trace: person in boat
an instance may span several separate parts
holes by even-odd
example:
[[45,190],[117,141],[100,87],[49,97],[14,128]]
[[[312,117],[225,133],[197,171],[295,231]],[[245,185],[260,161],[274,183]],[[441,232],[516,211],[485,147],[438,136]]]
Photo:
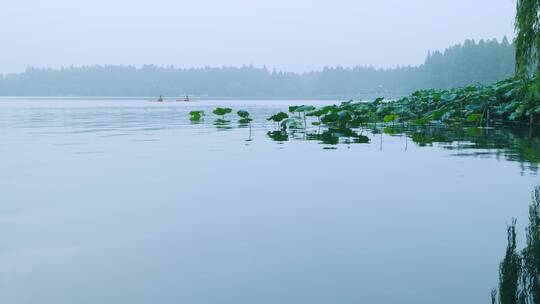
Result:
[[159,102],[163,102],[163,99],[161,95],[160,96],[157,101]]
[[189,96],[186,95],[184,99],[185,102],[189,102]]

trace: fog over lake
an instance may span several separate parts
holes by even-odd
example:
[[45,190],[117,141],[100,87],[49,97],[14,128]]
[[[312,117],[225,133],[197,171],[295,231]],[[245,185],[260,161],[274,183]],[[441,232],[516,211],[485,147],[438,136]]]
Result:
[[0,304],[328,304],[371,303],[375,304],[540,303],[540,54],[540,0],[293,0],[79,0],[0,0]]
[[213,66],[253,64],[286,71],[301,72],[320,69],[325,66],[343,66],[372,65],[378,67],[393,67],[399,65],[416,65],[422,63],[428,50],[440,50],[468,39],[513,38],[514,0],[417,0],[413,1],[391,0],[387,1],[351,0],[324,1],[320,0],[274,1],[220,0],[186,1],[160,0],[153,1],[133,0],[87,0],[79,1],[57,0],[44,1],[34,0],[0,2],[0,45],[2,52],[0,59],[0,73],[21,72],[28,66],[49,67],[102,64],[126,64],[139,66],[143,64],[174,65],[178,67]]

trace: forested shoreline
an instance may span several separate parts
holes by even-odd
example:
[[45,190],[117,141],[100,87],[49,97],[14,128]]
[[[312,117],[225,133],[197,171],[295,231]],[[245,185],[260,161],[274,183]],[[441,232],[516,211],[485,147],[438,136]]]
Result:
[[172,67],[161,67],[150,65],[139,67],[114,65],[100,66],[71,67],[58,69],[28,67],[24,73],[0,75],[0,96],[155,96],[159,95],[172,96],[192,95],[192,96],[240,98],[335,98],[356,99],[368,96],[385,96],[390,97],[406,95],[420,89],[445,89],[479,83],[486,84],[493,83],[513,76],[515,72],[515,46],[505,38],[499,42],[495,39],[476,41],[469,40],[441,51],[429,52],[423,65],[381,69],[359,66],[350,68],[338,67],[328,67],[323,70],[299,74],[273,70],[263,67],[244,66],[240,67],[214,67],[181,69]]

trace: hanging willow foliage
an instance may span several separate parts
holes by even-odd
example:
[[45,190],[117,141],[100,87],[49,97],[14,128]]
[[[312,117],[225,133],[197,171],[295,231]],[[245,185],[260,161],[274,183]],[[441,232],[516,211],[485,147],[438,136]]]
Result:
[[516,69],[519,75],[529,77],[534,71],[530,69],[540,67],[538,64],[540,45],[540,0],[517,0],[517,9],[515,22],[516,36],[515,42],[516,48]]
[[[516,221],[514,218],[507,230],[507,237],[508,243],[505,256],[500,265],[499,272],[499,290],[493,289],[491,295],[492,303],[503,304],[540,304],[540,185],[534,190],[531,204],[529,210],[529,225],[527,228],[527,243],[525,248],[520,252],[517,251],[516,240]],[[499,302],[497,302],[497,293]]]
[[501,262],[499,272],[500,276],[499,293],[499,304],[517,304],[519,297],[519,280],[522,270],[522,259],[516,248],[516,220],[514,219],[509,227],[508,226],[507,232],[508,244],[504,260]]
[[517,0],[517,9],[515,22],[516,36],[515,40],[516,50],[516,68],[517,76],[522,79],[523,85],[521,91],[523,97],[522,106],[524,109],[525,115],[529,117],[531,128],[536,117],[540,112],[539,108],[540,104],[540,77],[538,77],[540,69],[540,0]]

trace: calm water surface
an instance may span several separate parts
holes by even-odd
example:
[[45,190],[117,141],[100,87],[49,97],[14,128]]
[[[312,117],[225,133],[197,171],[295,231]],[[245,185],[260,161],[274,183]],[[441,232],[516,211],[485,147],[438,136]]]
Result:
[[[203,101],[195,103],[155,103],[133,100],[0,100],[0,303],[70,304],[75,303],[241,303],[488,303],[490,289],[497,286],[498,265],[504,253],[506,225],[512,217],[519,217],[518,227],[523,234],[531,191],[540,182],[536,170],[540,155],[538,137],[505,130],[466,130],[371,128],[342,136],[312,127],[308,133],[279,134],[265,118],[289,105],[307,103],[300,101]],[[255,120],[251,128],[239,127],[233,114],[231,125],[216,127],[210,114],[202,124],[190,124],[187,113],[194,109],[208,110],[223,105],[250,110]]]

